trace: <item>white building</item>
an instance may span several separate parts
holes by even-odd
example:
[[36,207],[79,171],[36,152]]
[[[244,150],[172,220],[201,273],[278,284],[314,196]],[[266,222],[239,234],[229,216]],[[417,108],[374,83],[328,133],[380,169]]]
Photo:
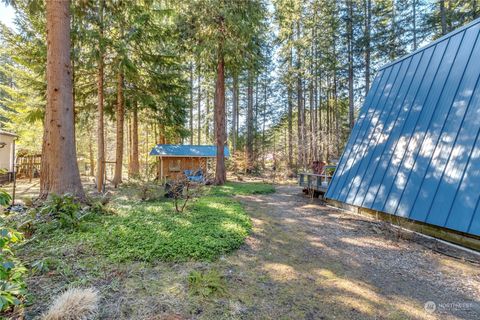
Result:
[[17,137],[15,134],[3,131],[0,131],[0,171],[14,172],[15,150],[15,141]]

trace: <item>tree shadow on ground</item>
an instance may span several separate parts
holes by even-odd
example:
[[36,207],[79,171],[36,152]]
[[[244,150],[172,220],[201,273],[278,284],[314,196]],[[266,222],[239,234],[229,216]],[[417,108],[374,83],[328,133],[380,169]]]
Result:
[[[249,247],[252,255],[263,257],[263,262],[255,258],[247,268],[265,276],[268,289],[264,294],[274,293],[278,299],[274,302],[279,316],[287,314],[301,318],[330,318],[334,316],[351,319],[372,318],[385,318],[390,319],[405,318],[414,319],[453,318],[472,319],[480,317],[480,278],[477,266],[436,255],[416,243],[400,239],[392,239],[378,230],[377,224],[367,221],[362,217],[354,216],[314,203],[308,204],[305,198],[291,196],[292,189],[285,188],[271,196],[245,200],[254,217],[263,221],[255,230],[256,245]],[[424,310],[427,301],[435,301],[438,309],[432,315]],[[262,291],[262,285],[257,288]]]

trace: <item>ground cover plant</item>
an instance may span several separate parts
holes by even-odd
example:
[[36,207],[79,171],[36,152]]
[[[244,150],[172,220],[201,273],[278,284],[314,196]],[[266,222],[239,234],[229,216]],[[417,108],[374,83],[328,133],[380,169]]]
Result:
[[229,183],[224,186],[212,187],[202,196],[194,199],[183,213],[176,212],[172,201],[162,198],[144,202],[137,196],[139,192],[133,192],[138,186],[125,186],[110,203],[109,208],[114,214],[103,215],[99,214],[90,215],[82,220],[78,228],[66,232],[57,228],[52,224],[45,224],[38,227],[37,235],[31,241],[25,250],[39,252],[50,252],[52,248],[73,248],[80,245],[90,254],[102,257],[112,262],[141,261],[186,261],[191,260],[210,261],[239,247],[247,236],[251,227],[251,222],[242,206],[230,195],[241,194],[269,193],[275,191],[272,186],[259,183]]
[[275,189],[273,185],[259,182],[228,182],[221,186],[217,186],[210,189],[210,194],[217,196],[227,196],[259,194],[267,194],[274,193]]
[[179,214],[174,211],[171,202],[165,201],[133,202],[121,201],[112,205],[115,215],[93,215],[84,221],[78,229],[67,233],[63,230],[56,229],[51,225],[46,225],[38,232],[42,233],[32,243],[38,250],[80,244],[89,249],[92,254],[99,255],[116,262],[127,261],[148,261],[161,260],[165,261],[210,260],[239,247],[248,234],[250,227],[250,221],[244,210],[237,201],[224,197],[215,197],[209,196],[197,200],[183,213]]
[[16,256],[13,250],[13,246],[23,240],[23,235],[13,229],[2,226],[0,229],[0,311],[7,311],[16,306],[20,306],[23,302],[26,292],[24,279],[27,272],[26,268],[22,264],[20,260]]
[[193,271],[189,274],[188,278],[189,290],[192,295],[197,295],[205,298],[214,295],[222,295],[226,293],[226,284],[225,280],[217,269],[213,269],[206,272]]
[[[272,187],[255,183],[245,186],[241,183],[230,183],[225,187],[209,186],[203,196],[193,198],[182,213],[176,212],[173,200],[160,197],[144,201],[139,195],[139,185],[126,185],[115,192],[108,205],[108,214],[90,214],[81,220],[76,228],[59,228],[57,223],[43,223],[38,225],[34,234],[18,252],[34,272],[30,274],[29,282],[45,281],[51,285],[63,288],[91,285],[95,286],[100,281],[107,271],[122,265],[128,266],[140,264],[142,269],[147,270],[157,263],[187,263],[196,262],[209,263],[241,246],[251,229],[251,221],[242,205],[232,195],[274,191]],[[207,296],[206,291],[220,293],[225,291],[222,275],[200,271],[199,273],[185,274],[183,278],[187,289],[195,296]],[[32,286],[31,305],[37,305],[39,300],[44,302],[50,297],[38,296]]]
[[[16,230],[7,226],[2,216],[0,218],[0,312],[13,310],[13,308],[21,306],[25,298],[26,293],[25,286],[25,277],[27,270],[15,253],[14,246],[23,241],[23,235]],[[4,190],[0,188],[0,206],[5,207],[10,203],[11,199],[10,195]]]

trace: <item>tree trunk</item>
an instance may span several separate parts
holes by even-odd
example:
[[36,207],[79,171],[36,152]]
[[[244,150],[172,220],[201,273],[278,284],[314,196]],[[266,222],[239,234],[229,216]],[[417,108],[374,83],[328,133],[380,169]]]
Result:
[[197,144],[200,145],[201,143],[201,83],[200,66],[198,69],[198,98],[197,96],[198,101],[197,106],[198,120],[197,127],[198,135]]
[[309,126],[310,134],[309,133],[310,141],[310,161],[318,160],[317,159],[317,149],[315,143],[316,145],[315,126],[315,116],[317,113],[315,109],[315,101],[313,91],[313,82],[311,78],[309,83],[308,90],[309,90],[308,95],[310,103],[309,111],[310,119],[310,128]]
[[293,117],[293,108],[292,95],[292,91],[290,87],[290,84],[288,84],[287,93],[288,115],[288,167],[291,171],[293,168]]
[[340,120],[340,115],[338,101],[338,94],[337,90],[338,86],[337,81],[337,70],[338,69],[334,68],[334,80],[333,93],[335,112],[335,139],[336,157],[340,157],[340,133],[341,135],[339,122]]
[[[255,78],[255,91],[254,95],[255,95],[254,114],[253,128],[255,133],[258,132],[258,101],[259,101],[258,97],[259,87],[258,80],[259,76],[257,75]],[[256,140],[255,138],[254,136],[254,140]]]
[[237,124],[238,104],[238,75],[235,74],[233,77],[233,84],[232,97],[233,101],[232,120],[232,154],[234,154],[236,150],[237,136],[237,127],[236,129]]
[[414,51],[417,50],[417,39],[416,14],[416,10],[417,2],[416,0],[412,0],[412,16],[413,14],[412,21],[413,43],[413,49]]
[[226,142],[225,121],[225,71],[224,69],[225,65],[223,53],[223,43],[218,44],[219,45],[215,91],[215,101],[214,105],[215,121],[215,134],[217,150],[216,157],[216,162],[215,185],[223,185],[226,181],[226,172],[224,154],[224,147]]
[[77,161],[75,141],[71,60],[70,62],[70,1],[46,1],[47,29],[47,104],[45,112],[44,134],[42,148],[42,157],[40,183],[40,198],[46,198],[50,193],[61,194],[70,193],[81,199],[85,198],[80,178]]
[[[154,123],[153,125],[153,129],[155,144],[162,144],[161,139],[161,135],[160,131],[161,131],[159,128],[160,124]],[[161,176],[161,159],[160,157],[156,157],[156,177],[159,182],[162,177]]]
[[113,180],[113,184],[117,187],[122,181],[123,158],[124,144],[124,107],[123,84],[123,71],[120,66],[117,77],[117,94],[116,117],[116,154],[115,171]]
[[[301,67],[302,69],[302,53],[300,48],[297,48],[297,59],[296,63],[297,75],[296,74],[297,80],[297,138],[298,162],[298,168],[303,168],[305,164],[305,151],[304,140],[304,123],[303,92],[303,85]],[[300,39],[301,28],[300,27],[300,20],[297,23],[297,39]]]
[[103,190],[105,174],[105,146],[104,123],[104,87],[103,83],[104,79],[104,67],[103,44],[102,45],[104,25],[103,24],[103,16],[104,0],[99,1],[99,55],[97,79],[97,85],[98,107],[97,114],[98,112],[97,125],[97,191],[102,192]]
[[145,150],[144,154],[145,156],[144,163],[145,177],[147,177],[148,179],[149,173],[149,166],[148,162],[149,156],[149,149],[148,151],[149,145],[149,129],[148,124],[146,125],[144,125],[145,141]]
[[323,135],[322,113],[322,94],[321,77],[321,73],[318,78],[320,78],[319,85],[318,83],[315,95],[316,93],[316,97],[317,103],[316,101],[318,115],[317,116],[317,124],[318,132],[317,136],[318,146],[318,150],[319,160],[320,160],[324,161],[325,159],[323,151],[324,150],[323,145],[324,133]]
[[306,110],[306,94],[305,81],[302,81],[302,111],[303,109],[302,116],[302,130],[303,146],[303,150],[304,168],[307,164],[308,159],[308,140],[307,131]]
[[139,148],[138,125],[138,107],[137,102],[135,99],[133,102],[132,128],[131,137],[131,152],[130,175],[133,177],[138,177],[140,173],[139,154]]
[[[318,134],[317,130],[318,116],[317,110],[318,104],[318,97],[317,93],[318,85],[318,65],[317,61],[318,57],[318,51],[315,45],[317,41],[317,35],[316,28],[312,32],[312,42],[311,46],[312,56],[311,72],[312,78],[310,79],[311,83],[311,87],[310,96],[312,100],[313,108],[311,108],[312,125],[311,129],[312,141],[312,158],[314,161],[318,160]],[[314,25],[316,26],[316,15],[314,15]]]
[[266,78],[264,85],[264,96],[263,111],[262,130],[262,167],[264,171],[265,169],[265,159],[266,155],[265,142],[265,127],[266,123],[267,103],[267,97],[268,85],[267,80]]
[[95,172],[94,167],[95,169],[95,164],[93,148],[93,139],[91,131],[90,130],[89,139],[89,154],[90,172],[90,176],[94,177],[95,176]]
[[354,125],[354,97],[353,86],[354,82],[353,63],[353,8],[352,0],[347,1],[348,7],[347,30],[347,36],[348,58],[348,77],[349,111],[349,126],[351,130]]
[[254,121],[253,98],[253,79],[250,69],[248,73],[247,88],[247,113],[246,122],[247,128],[246,147],[245,145],[246,151],[246,173],[253,173],[254,163],[253,147]]
[[[70,52],[71,56],[70,60],[71,62],[72,78],[72,101],[74,116],[74,137],[76,137],[76,129],[75,125],[77,120],[76,99],[76,87],[75,66],[75,57],[76,59],[75,50],[75,33],[69,35],[71,36],[71,48]],[[71,29],[75,28],[75,15],[73,11],[71,14]]]
[[126,127],[126,131],[124,131],[125,136],[124,141],[126,141],[126,143],[124,146],[124,151],[128,156],[128,175],[129,179],[132,175],[132,169],[131,171],[132,162],[132,131],[131,116],[128,114],[125,115]]
[[189,120],[190,134],[190,145],[193,145],[193,100],[193,92],[194,88],[193,79],[193,63],[191,63],[190,66],[190,116]]
[[[288,115],[288,166],[289,170],[293,170],[293,108],[292,85],[289,81],[288,84],[287,93]],[[293,57],[292,48],[289,53],[289,69],[292,69],[293,65]]]
[[303,119],[304,119],[303,112],[304,112],[303,107],[303,102],[302,81],[301,76],[299,73],[297,76],[297,140],[298,146],[297,144],[298,158],[298,167],[303,169],[304,163],[304,147],[303,130],[304,126]]
[[370,72],[371,56],[371,0],[365,0],[365,37],[365,96],[367,95],[370,89],[370,76],[371,70]]
[[331,127],[331,111],[330,84],[330,75],[326,75],[326,112],[325,127],[324,131],[326,136],[324,140],[325,150],[325,159],[327,163],[330,159],[330,154],[331,136],[332,132]]
[[240,95],[239,92],[239,88],[237,91],[237,102],[236,119],[236,131],[237,145],[237,149],[238,147],[238,142],[239,132],[240,116],[240,112],[239,99]]
[[446,12],[445,7],[445,0],[440,0],[439,5],[440,3],[440,13],[441,25],[441,29],[442,35],[445,35],[447,32]]
[[210,91],[208,85],[206,88],[206,105],[205,124],[205,139],[207,144],[210,144],[210,120]]

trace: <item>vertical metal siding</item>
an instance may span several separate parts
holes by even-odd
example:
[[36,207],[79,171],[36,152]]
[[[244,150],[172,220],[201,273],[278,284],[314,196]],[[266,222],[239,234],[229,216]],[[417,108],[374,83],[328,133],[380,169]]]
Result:
[[[363,108],[362,108],[359,121],[355,124],[344,152],[335,172],[332,183],[329,187],[329,192],[336,194],[343,186],[345,180],[344,173],[349,171],[354,153],[358,147],[358,141],[363,137],[363,133],[369,124],[372,114],[375,110],[373,103],[381,93],[385,85],[386,81],[392,69],[388,69],[386,72],[380,71],[376,78],[374,80],[374,84],[367,97]],[[378,83],[378,86],[374,86]]]
[[[397,174],[405,152],[413,133],[413,129],[417,123],[424,102],[432,85],[433,79],[436,73],[426,71],[420,81],[415,83],[418,86],[412,100],[406,101],[411,104],[405,104],[400,117],[405,119],[403,126],[400,130],[399,136],[390,135],[390,149],[383,153],[380,161],[379,170],[375,170],[373,178],[362,205],[368,207],[372,206],[380,188],[383,190],[389,190],[390,195],[394,195],[399,194],[402,189],[399,183],[393,184],[393,180]],[[437,70],[442,60],[446,47],[447,41],[436,46],[428,63],[422,65],[425,70]],[[430,53],[425,52],[424,57]],[[390,208],[389,212],[393,212]]]
[[[365,175],[367,168],[379,145],[379,141],[385,134],[385,132],[389,130],[389,123],[391,123],[390,119],[395,110],[392,106],[394,102],[401,94],[398,92],[402,86],[409,74],[416,69],[416,63],[418,63],[418,56],[404,60],[395,85],[395,91],[393,89],[384,105],[385,105],[384,109],[385,111],[376,128],[376,132],[372,136],[369,142],[369,149],[373,148],[374,152],[368,152],[365,149],[364,155],[359,162],[356,176],[348,191],[347,201],[355,203],[355,198],[359,188],[366,179]],[[412,66],[412,59],[415,61]]]
[[[371,159],[368,163],[368,166],[365,171],[364,176],[355,196],[353,204],[357,206],[362,206],[364,202],[368,199],[371,204],[373,189],[370,193],[370,188],[378,190],[378,175],[386,170],[385,164],[386,160],[391,158],[393,143],[397,141],[401,130],[405,122],[406,115],[410,112],[410,105],[413,93],[417,90],[419,86],[434,50],[430,48],[421,54],[414,56],[411,67],[406,79],[406,83],[408,83],[408,88],[400,93],[390,109],[392,110],[390,117],[387,121],[388,125],[383,133],[381,138],[377,143]],[[379,165],[381,165],[380,170],[377,170]],[[372,186],[372,180],[374,183]]]
[[[352,197],[350,195],[351,187],[361,182],[361,173],[360,169],[364,159],[368,158],[368,154],[373,147],[375,139],[381,132],[385,122],[385,120],[389,112],[389,101],[397,94],[411,59],[410,58],[403,61],[399,64],[395,66],[391,74],[391,78],[394,78],[393,82],[384,93],[379,103],[381,111],[372,120],[372,126],[364,140],[357,152],[353,167],[350,171],[351,179],[347,178],[347,180],[351,182],[348,187],[343,189],[340,197],[341,201],[352,201]],[[396,68],[400,71],[395,70]]]
[[375,98],[372,104],[372,108],[373,112],[369,112],[370,116],[366,122],[364,127],[355,144],[353,149],[354,151],[350,156],[346,167],[347,171],[343,180],[343,185],[341,185],[340,196],[339,200],[344,202],[348,189],[358,166],[358,162],[360,159],[362,153],[369,141],[372,133],[376,128],[377,123],[384,110],[384,103],[383,105],[384,98],[388,96],[397,77],[400,64],[396,64],[390,71],[381,91],[373,98]]
[[375,79],[347,144],[327,193],[327,198],[424,222],[480,236],[480,80],[480,64],[478,60],[480,53],[480,19],[438,40],[431,45],[382,68]]

